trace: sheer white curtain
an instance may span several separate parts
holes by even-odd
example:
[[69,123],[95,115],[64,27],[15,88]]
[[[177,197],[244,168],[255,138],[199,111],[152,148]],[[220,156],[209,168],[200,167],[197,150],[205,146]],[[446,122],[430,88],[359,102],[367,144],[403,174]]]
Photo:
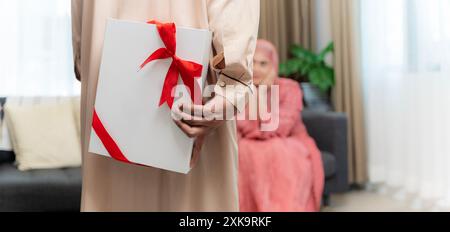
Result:
[[73,73],[71,37],[70,0],[0,0],[0,96],[67,96],[78,95],[80,86],[75,80]]
[[450,210],[450,9],[450,0],[361,0],[362,53],[368,129],[370,178],[373,183],[380,183],[392,190],[396,198],[410,201],[413,209],[428,207],[437,210]]

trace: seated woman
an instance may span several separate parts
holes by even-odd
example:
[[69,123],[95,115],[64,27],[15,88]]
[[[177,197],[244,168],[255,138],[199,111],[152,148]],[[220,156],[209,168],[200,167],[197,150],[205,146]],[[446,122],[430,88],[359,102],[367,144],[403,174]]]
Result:
[[239,146],[239,175],[240,209],[244,212],[319,212],[323,192],[324,178],[323,166],[320,152],[312,138],[310,138],[301,120],[302,102],[302,93],[298,83],[292,80],[278,77],[278,55],[274,46],[269,41],[261,40],[257,43],[257,48],[254,60],[254,82],[257,87],[264,85],[272,86],[279,85],[279,115],[274,115],[279,118],[279,127],[274,131],[265,132],[261,130],[262,119],[238,121]]

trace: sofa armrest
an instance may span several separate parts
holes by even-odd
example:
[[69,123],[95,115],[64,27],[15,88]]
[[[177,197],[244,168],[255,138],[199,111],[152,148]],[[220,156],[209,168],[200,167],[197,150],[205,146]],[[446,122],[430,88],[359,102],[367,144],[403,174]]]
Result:
[[329,112],[311,111],[305,110],[302,115],[304,123],[310,135],[316,142],[320,150],[328,152],[335,156],[337,165],[336,170],[336,176],[332,179],[327,191],[332,192],[343,192],[347,191],[349,186],[348,179],[348,139],[347,126],[348,124],[347,117],[344,113]]

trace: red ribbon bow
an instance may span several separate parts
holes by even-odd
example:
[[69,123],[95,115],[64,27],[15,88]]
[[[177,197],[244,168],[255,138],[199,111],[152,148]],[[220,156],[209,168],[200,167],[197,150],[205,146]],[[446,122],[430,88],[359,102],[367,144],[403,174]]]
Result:
[[174,97],[172,93],[178,82],[178,78],[180,75],[184,84],[190,93],[192,101],[196,103],[202,102],[195,95],[195,93],[200,93],[201,89],[196,80],[202,76],[203,66],[194,62],[187,61],[183,60],[176,55],[176,27],[174,23],[168,23],[164,24],[154,20],[147,22],[150,24],[155,24],[162,40],[165,45],[165,48],[160,48],[147,58],[140,68],[143,69],[146,65],[155,60],[171,58],[173,60],[165,79],[164,87],[163,88],[159,105],[160,106],[167,102],[168,106],[172,108],[174,101]]

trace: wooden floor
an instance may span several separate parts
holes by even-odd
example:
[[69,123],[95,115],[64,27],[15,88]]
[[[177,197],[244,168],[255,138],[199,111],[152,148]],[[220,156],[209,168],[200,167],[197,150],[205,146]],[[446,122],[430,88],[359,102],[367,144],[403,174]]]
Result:
[[326,207],[321,211],[326,212],[442,212],[449,212],[450,209],[437,206],[436,201],[428,202],[417,200],[417,198],[410,197],[405,194],[390,192],[386,190],[360,190],[356,191],[352,191],[345,194],[333,195],[331,198],[331,203],[329,207]]

